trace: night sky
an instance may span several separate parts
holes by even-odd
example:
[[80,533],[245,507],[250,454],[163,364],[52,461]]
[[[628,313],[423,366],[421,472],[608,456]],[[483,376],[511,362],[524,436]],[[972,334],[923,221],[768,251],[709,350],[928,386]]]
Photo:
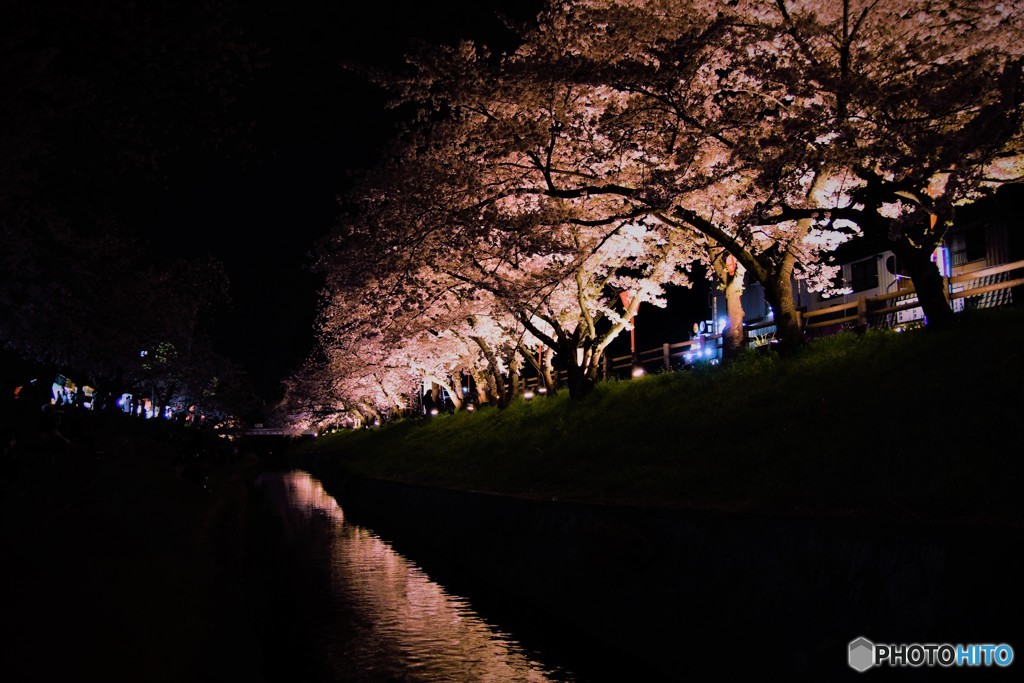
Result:
[[[23,223],[30,232],[52,204],[78,232],[104,232],[103,212],[169,258],[214,257],[223,263],[230,282],[231,306],[217,315],[213,338],[216,351],[241,365],[265,407],[281,398],[281,380],[298,367],[313,349],[319,282],[309,267],[314,244],[337,224],[340,196],[350,189],[361,170],[372,166],[395,129],[399,115],[385,108],[386,95],[350,66],[395,67],[414,49],[473,39],[501,54],[516,47],[516,33],[508,26],[529,23],[541,8],[541,0],[484,0],[470,4],[389,0],[364,3],[237,2],[225,15],[215,15],[222,3],[133,3],[128,0],[44,0],[34,3],[0,0],[0,51],[15,55],[0,71],[0,96],[13,87],[1,143],[14,145],[14,161],[0,166],[15,182],[7,200],[29,187],[30,201],[39,203]],[[640,349],[683,340],[708,298],[705,290],[675,293],[674,313],[644,306],[637,319],[637,342]],[[22,137],[32,145],[27,158],[49,174],[37,188],[17,164]],[[89,252],[71,262],[87,279],[96,253]],[[608,349],[612,356],[629,352],[629,334],[624,334]],[[40,237],[44,253],[64,250],[59,238]],[[226,80],[230,85],[230,103],[208,94]],[[151,168],[144,157],[151,151],[165,156]],[[233,44],[242,45],[243,60],[234,59]],[[199,21],[214,11],[216,22]],[[34,282],[46,282],[45,271]]]
[[[500,17],[516,22],[530,21],[541,7],[539,1],[487,0],[470,4],[391,1],[349,5],[345,3],[297,4],[265,3],[246,9],[246,33],[267,50],[265,68],[258,73],[250,94],[254,115],[255,161],[212,160],[182,176],[169,199],[166,220],[189,228],[228,267],[234,304],[217,334],[224,353],[244,364],[259,394],[270,403],[279,396],[279,380],[298,366],[312,348],[318,279],[306,268],[314,241],[328,233],[337,220],[337,195],[350,187],[352,176],[376,161],[379,150],[395,129],[396,115],[385,108],[385,94],[342,64],[393,65],[418,44],[451,44],[464,37],[478,40],[501,52],[515,47],[515,35]],[[690,321],[647,306],[638,318],[637,338],[640,348],[685,340]],[[706,292],[676,293],[686,308],[702,308]],[[611,347],[612,353],[628,353],[628,334]]]
[[415,2],[317,3],[267,2],[243,6],[244,34],[265,50],[264,61],[246,95],[255,122],[250,141],[255,152],[244,159],[208,158],[179,174],[166,198],[165,224],[179,227],[177,248],[207,248],[225,264],[231,279],[233,304],[217,334],[221,350],[244,365],[259,394],[270,403],[279,397],[279,381],[303,360],[312,347],[318,279],[306,268],[314,241],[328,233],[337,220],[337,195],[351,186],[351,178],[376,160],[379,150],[394,130],[395,115],[385,109],[385,94],[342,64],[392,65],[417,44],[452,43],[466,36],[506,50],[514,44],[514,34],[506,29],[498,13],[521,22],[533,17],[540,5],[536,2],[500,2],[488,0],[471,4]]

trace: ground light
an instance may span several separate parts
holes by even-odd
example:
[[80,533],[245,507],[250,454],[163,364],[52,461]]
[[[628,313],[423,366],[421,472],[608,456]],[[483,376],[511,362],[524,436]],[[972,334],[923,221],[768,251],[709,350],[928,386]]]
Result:
[[640,365],[634,365],[631,372],[633,378],[644,376],[645,372],[644,368]]
[[476,409],[475,408],[473,404],[469,404],[465,407],[468,412],[472,412]]
[[432,408],[430,411],[430,415],[432,416],[436,416],[440,413],[439,412],[437,408]]
[[533,399],[534,397],[534,392],[531,390],[526,390],[523,395],[524,399],[528,401]]

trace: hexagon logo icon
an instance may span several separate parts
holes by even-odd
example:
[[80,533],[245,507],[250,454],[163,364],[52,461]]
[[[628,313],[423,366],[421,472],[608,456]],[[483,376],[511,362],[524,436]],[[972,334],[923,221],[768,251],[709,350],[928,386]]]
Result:
[[870,668],[874,665],[874,644],[862,636],[849,643],[848,650],[848,662],[850,667],[859,672],[863,672]]

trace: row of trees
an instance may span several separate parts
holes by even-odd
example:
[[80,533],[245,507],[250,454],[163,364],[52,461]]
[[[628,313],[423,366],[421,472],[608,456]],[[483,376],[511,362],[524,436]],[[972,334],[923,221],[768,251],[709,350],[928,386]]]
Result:
[[203,154],[223,153],[247,123],[233,105],[250,75],[252,52],[234,28],[231,4],[215,0],[192,3],[186,8],[165,0],[149,2],[42,0],[0,3],[0,347],[28,362],[55,366],[80,382],[109,392],[132,391],[165,406],[172,398],[211,406],[213,394],[225,395],[225,385],[237,386],[239,374],[231,362],[214,352],[208,334],[214,313],[227,302],[228,282],[222,265],[212,258],[190,256],[187,249],[167,248],[186,238],[167,240],[159,210],[175,177]]
[[319,264],[326,277],[318,352],[290,382],[284,407],[299,422],[329,421],[344,413],[373,419],[405,408],[410,390],[426,377],[444,386],[451,375],[469,371],[497,404],[508,402],[521,366],[529,364],[554,392],[553,363],[566,371],[571,396],[584,396],[594,384],[604,350],[643,304],[663,305],[666,286],[687,286],[696,272],[709,272],[726,293],[730,324],[724,338],[727,357],[740,349],[744,276],[763,285],[784,348],[801,344],[802,332],[792,293],[794,277],[821,291],[834,285],[833,248],[848,238],[868,238],[889,245],[912,278],[929,325],[943,326],[952,318],[931,254],[955,219],[956,209],[1021,176],[1023,7],[1021,2],[930,0],[648,0],[567,0],[552,2],[524,32],[516,52],[497,56],[470,42],[413,56],[407,73],[377,76],[411,116],[391,151],[350,198],[339,230],[319,250]]

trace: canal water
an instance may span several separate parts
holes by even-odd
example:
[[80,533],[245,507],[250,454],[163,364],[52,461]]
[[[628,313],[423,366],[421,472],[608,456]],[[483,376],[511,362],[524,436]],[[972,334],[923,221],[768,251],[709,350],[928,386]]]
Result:
[[262,641],[263,669],[268,681],[496,681],[579,681],[580,677],[482,616],[467,600],[448,591],[372,531],[347,521],[342,508],[315,479],[305,472],[269,472],[256,479],[247,532],[247,556],[244,597]]

